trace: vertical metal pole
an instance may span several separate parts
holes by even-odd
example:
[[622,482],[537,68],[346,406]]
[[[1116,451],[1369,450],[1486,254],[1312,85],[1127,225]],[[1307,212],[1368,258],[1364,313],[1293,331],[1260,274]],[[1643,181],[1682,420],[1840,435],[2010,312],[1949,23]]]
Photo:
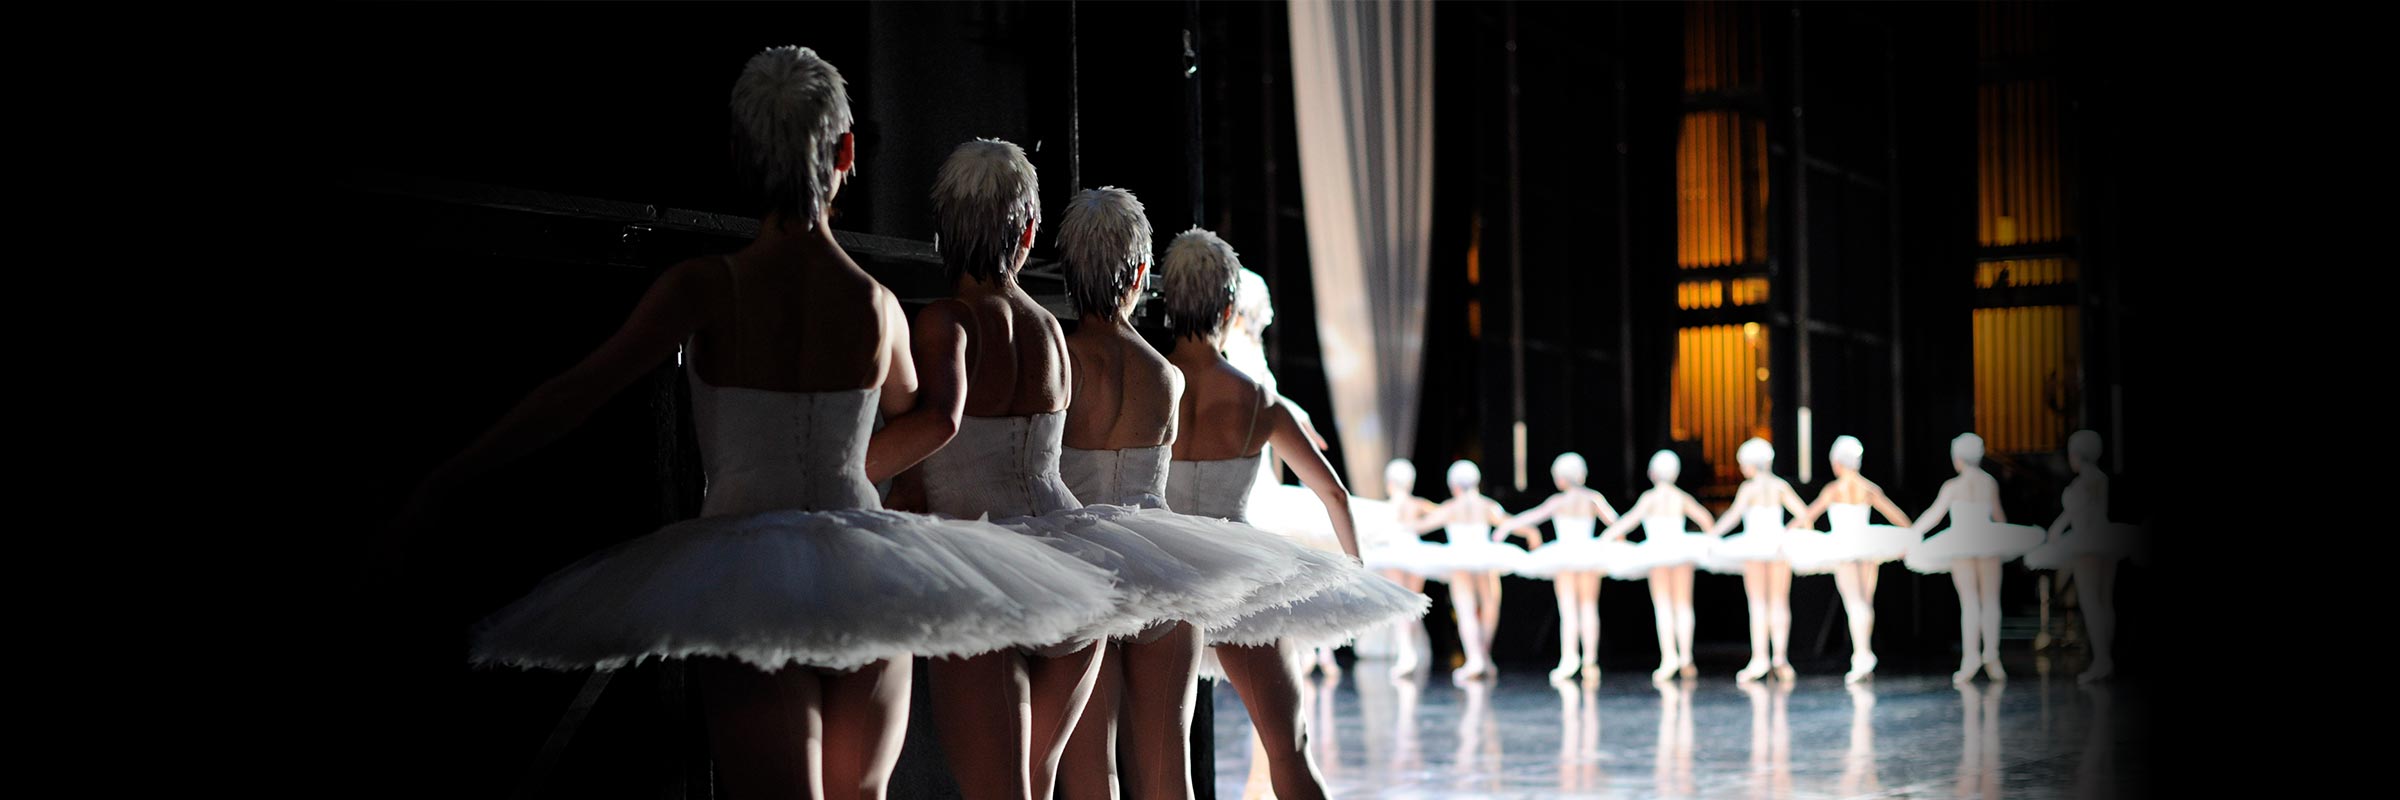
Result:
[[1634,351],[1632,315],[1632,274],[1629,171],[1631,165],[1628,126],[1626,121],[1628,82],[1625,54],[1625,5],[1616,5],[1612,35],[1613,91],[1616,161],[1616,231],[1618,271],[1618,288],[1620,417],[1622,474],[1629,485],[1636,474],[1634,411]]
[[1192,225],[1205,225],[1203,170],[1202,155],[1202,95],[1197,75],[1200,66],[1197,40],[1198,0],[1187,0],[1185,7],[1185,26],[1182,32],[1187,120],[1186,157],[1191,220]]
[[1517,28],[1517,5],[1511,1],[1504,10],[1506,30],[1505,69],[1507,84],[1505,98],[1509,185],[1509,320],[1513,485],[1520,492],[1528,486],[1523,428],[1526,417],[1526,375],[1523,315],[1521,193],[1520,91]]

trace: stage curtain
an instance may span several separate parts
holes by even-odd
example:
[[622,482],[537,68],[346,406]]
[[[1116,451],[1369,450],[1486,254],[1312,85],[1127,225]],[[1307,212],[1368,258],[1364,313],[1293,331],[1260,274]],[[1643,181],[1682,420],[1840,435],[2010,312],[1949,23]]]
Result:
[[1433,4],[1420,2],[1295,0],[1289,6],[1295,116],[1318,333],[1351,490],[1363,496],[1382,498],[1382,466],[1390,457],[1407,456],[1415,435],[1422,365],[1431,199],[1433,110]]

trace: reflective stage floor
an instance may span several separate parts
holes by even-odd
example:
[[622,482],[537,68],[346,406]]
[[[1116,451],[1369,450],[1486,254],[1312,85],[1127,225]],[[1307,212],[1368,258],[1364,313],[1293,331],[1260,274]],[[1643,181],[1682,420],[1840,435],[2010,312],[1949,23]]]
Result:
[[[1770,681],[1741,687],[1728,675],[1708,675],[1658,686],[1641,670],[1610,671],[1599,682],[1553,687],[1542,671],[1504,671],[1496,680],[1454,688],[1445,672],[1395,684],[1384,661],[1362,661],[1336,679],[1307,677],[1313,751],[1334,796],[1394,798],[1835,798],[1862,797],[2097,798],[2146,796],[2148,775],[2142,686],[2126,681],[2079,687],[2069,672],[2042,677],[2029,662],[2007,682],[1953,687],[1946,676],[1881,674],[1860,686],[1845,686],[1838,675],[1801,675],[1796,685]],[[1233,689],[1219,682],[1213,694],[1218,798],[1262,797],[1264,772],[1252,782],[1250,724]]]

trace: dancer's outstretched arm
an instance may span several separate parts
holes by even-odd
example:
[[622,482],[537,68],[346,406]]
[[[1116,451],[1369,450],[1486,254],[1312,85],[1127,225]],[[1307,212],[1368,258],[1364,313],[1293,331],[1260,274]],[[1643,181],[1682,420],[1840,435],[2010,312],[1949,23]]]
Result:
[[1608,503],[1603,495],[1587,488],[1583,493],[1588,495],[1588,502],[1592,503],[1596,511],[1596,515],[1603,525],[1612,525],[1619,521],[1619,517],[1615,509]]
[[1716,525],[1716,521],[1703,505],[1687,493],[1679,490],[1675,493],[1679,496],[1683,514],[1700,528],[1704,530],[1713,529]]
[[670,269],[648,290],[618,331],[580,362],[537,387],[472,444],[429,474],[412,495],[408,507],[421,510],[437,503],[455,487],[539,449],[579,427],[608,400],[673,356],[679,346],[707,323],[706,288],[725,274],[717,258],[689,260]]
[[1945,482],[1931,506],[1910,525],[1911,532],[1921,537],[1946,516],[1956,487],[1957,480]]
[[1565,492],[1554,495],[1536,507],[1504,520],[1495,526],[1494,535],[1495,541],[1504,541],[1510,534],[1521,534],[1526,538],[1529,546],[1538,544],[1535,526],[1552,518],[1567,505],[1572,498]]
[[1801,499],[1796,490],[1789,483],[1777,478],[1777,492],[1779,500],[1787,511],[1795,517],[1808,513],[1808,507]]
[[1322,453],[1314,448],[1307,439],[1307,433],[1286,403],[1276,402],[1268,409],[1269,441],[1277,457],[1316,494],[1325,507],[1342,548],[1354,561],[1360,558],[1349,501],[1349,494],[1340,479]]
[[1746,484],[1737,491],[1735,498],[1715,524],[1706,531],[1710,536],[1723,537],[1740,519],[1743,513],[1756,499],[1757,490],[1755,484]]
[[1647,515],[1647,510],[1657,494],[1656,489],[1642,494],[1633,506],[1628,509],[1625,514],[1603,532],[1600,539],[1621,539]]
[[1910,517],[1886,496],[1880,486],[1861,477],[1860,481],[1867,486],[1870,492],[1870,505],[1889,519],[1903,527],[1911,526]]
[[[1486,523],[1494,527],[1489,537],[1495,542],[1505,542],[1507,537],[1498,526],[1505,524],[1509,521],[1509,517],[1504,508],[1496,501],[1490,501],[1486,509]],[[1526,534],[1529,544],[1534,543],[1536,534],[1528,530]]]
[[1830,504],[1834,486],[1829,484],[1821,489],[1818,497],[1798,513],[1787,528],[1798,530],[1812,530],[1816,521]]

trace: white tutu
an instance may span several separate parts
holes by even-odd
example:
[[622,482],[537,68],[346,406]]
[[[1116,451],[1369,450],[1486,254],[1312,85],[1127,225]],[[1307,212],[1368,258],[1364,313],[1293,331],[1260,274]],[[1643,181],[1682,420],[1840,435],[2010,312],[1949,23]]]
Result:
[[1865,504],[1837,504],[1829,505],[1827,515],[1831,522],[1832,533],[1811,535],[1812,531],[1797,531],[1783,542],[1785,555],[1797,574],[1827,574],[1840,564],[1860,562],[1877,564],[1900,559],[1917,543],[1919,536],[1909,528],[1867,523],[1871,508]]
[[2029,569],[2050,570],[2070,568],[2080,559],[2094,557],[2109,560],[2140,557],[2142,553],[2146,531],[2134,524],[2110,523],[2089,528],[2073,528],[2026,553],[2022,560]]
[[1123,597],[1115,612],[1085,630],[1082,638],[1129,636],[1166,621],[1186,621],[1202,628],[1222,624],[1257,609],[1243,602],[1264,585],[1284,583],[1298,574],[1304,565],[1290,558],[1265,558],[1234,543],[1247,526],[1153,509],[1098,504],[1044,515],[997,520],[998,524],[1020,530],[1086,562],[1114,574]]
[[1719,538],[1707,543],[1707,551],[1697,564],[1703,569],[1718,574],[1743,575],[1749,563],[1777,561],[1784,558],[1783,545],[1790,536],[1784,528],[1776,527],[1768,530],[1749,530]]
[[1749,562],[1780,560],[1784,558],[1783,545],[1790,535],[1784,523],[1783,508],[1756,505],[1745,508],[1742,532],[1708,542],[1708,549],[1698,563],[1702,569],[1718,574],[1743,575]]
[[1363,631],[1400,620],[1421,617],[1429,606],[1429,598],[1354,564],[1345,563],[1335,583],[1288,605],[1267,609],[1205,632],[1207,644],[1264,645],[1285,638],[1302,647],[1339,646]]
[[1692,565],[1705,555],[1711,536],[1677,532],[1663,535],[1651,535],[1642,542],[1613,553],[1608,563],[1609,576],[1619,580],[1645,580],[1653,569]]
[[1516,571],[1520,576],[1550,578],[1569,573],[1597,573],[1606,572],[1610,548],[1599,539],[1563,539],[1545,544],[1528,553]]
[[1439,554],[1439,545],[1422,541],[1414,530],[1404,528],[1398,520],[1398,507],[1389,502],[1353,496],[1349,501],[1359,540],[1361,558],[1370,570],[1397,570],[1418,575]]
[[1446,580],[1455,573],[1516,572],[1525,565],[1529,553],[1514,544],[1494,542],[1486,538],[1488,532],[1482,536],[1466,536],[1442,545],[1428,547],[1425,560],[1420,564],[1421,574],[1433,579]]
[[475,662],[559,669],[615,669],[649,658],[728,656],[770,671],[793,663],[845,670],[901,654],[938,657],[972,655],[1026,643],[1061,641],[1110,615],[1119,600],[1108,573],[998,525],[876,510],[723,514],[678,523],[587,557],[545,579],[532,592],[484,620],[474,633],[470,655]]
[[1396,570],[1422,576],[1442,569],[1440,562],[1443,546],[1412,538],[1367,548],[1360,553],[1367,568],[1378,570]]
[[1829,574],[1836,565],[1857,562],[1879,564],[1899,559],[1906,555],[1919,537],[1912,529],[1880,524],[1869,524],[1828,533],[1800,530],[1785,540],[1785,556],[1797,574]]
[[2043,529],[2033,526],[1996,523],[1983,523],[1951,527],[1926,539],[1908,551],[1902,562],[1911,570],[1923,574],[1946,574],[1955,560],[1965,558],[1996,558],[2004,562],[2022,556],[2040,545],[2045,535]]

